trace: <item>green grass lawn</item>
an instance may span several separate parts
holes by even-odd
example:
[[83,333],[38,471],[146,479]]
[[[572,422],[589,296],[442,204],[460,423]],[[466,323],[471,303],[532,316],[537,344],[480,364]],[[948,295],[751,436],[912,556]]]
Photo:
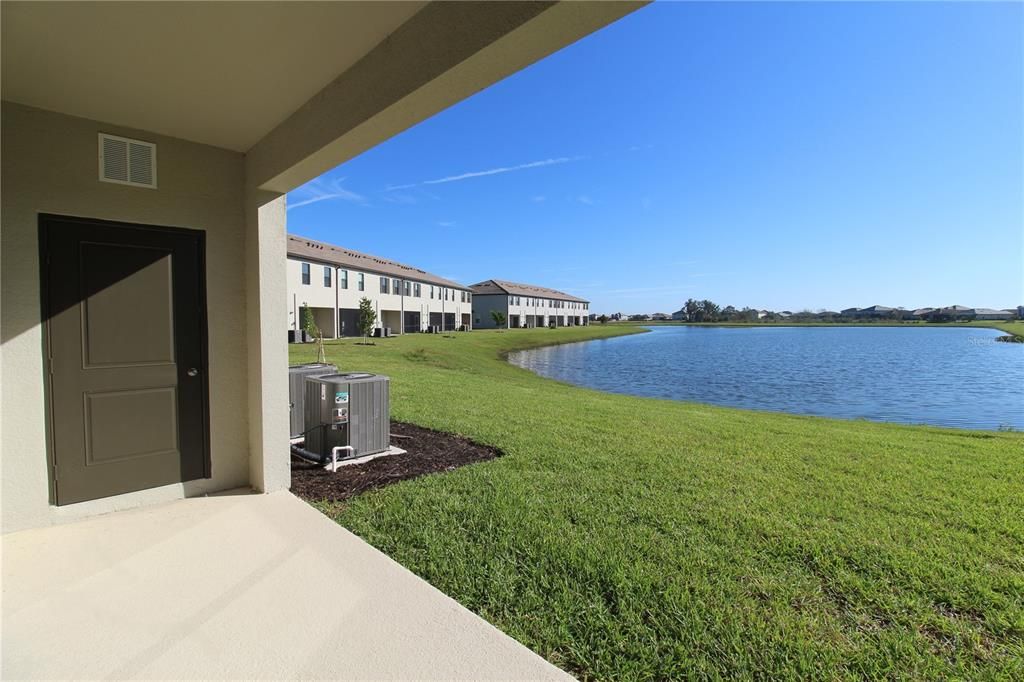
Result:
[[[628,333],[628,326],[437,335],[412,335],[360,347],[349,340],[328,343],[328,359],[347,370],[370,370],[392,376],[392,417],[471,437],[504,450],[505,457],[374,491],[343,504],[320,503],[321,510],[538,653],[580,678],[662,679],[686,677],[937,678],[1017,678],[1024,674],[1024,434],[965,431],[800,417],[605,394],[544,379],[505,363],[502,354],[512,349]],[[312,346],[291,346],[292,362],[312,360]]]

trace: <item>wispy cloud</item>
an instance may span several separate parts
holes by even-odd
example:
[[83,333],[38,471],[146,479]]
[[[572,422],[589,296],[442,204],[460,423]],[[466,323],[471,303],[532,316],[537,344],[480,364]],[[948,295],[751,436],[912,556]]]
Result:
[[291,194],[297,197],[298,201],[288,203],[287,208],[289,210],[324,201],[338,199],[363,205],[369,205],[368,199],[364,196],[350,190],[343,186],[345,178],[328,179],[318,178],[294,190]]
[[580,160],[586,157],[558,157],[510,166],[503,166],[480,171],[473,171],[420,182],[389,186],[385,190],[390,191],[408,189],[424,185],[433,185],[442,184],[480,177],[489,176],[530,169],[562,164]]
[[576,199],[579,203],[590,206],[594,205],[595,201],[591,197],[587,195],[579,195]]
[[452,221],[437,221],[437,225],[441,227],[445,227],[447,228],[456,226],[456,222]]
[[532,197],[531,196],[531,201],[535,202],[536,203],[544,202],[546,200],[546,196],[542,195],[536,195]]

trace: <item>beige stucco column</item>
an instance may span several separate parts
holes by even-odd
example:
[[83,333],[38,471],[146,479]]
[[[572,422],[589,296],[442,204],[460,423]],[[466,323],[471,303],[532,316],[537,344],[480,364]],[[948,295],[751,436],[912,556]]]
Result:
[[290,487],[288,399],[287,368],[288,364],[286,286],[286,196],[275,193],[250,189],[246,192],[246,224],[245,243],[247,320],[244,338],[238,340],[238,344],[247,344],[248,356],[249,474],[251,487],[265,493]]

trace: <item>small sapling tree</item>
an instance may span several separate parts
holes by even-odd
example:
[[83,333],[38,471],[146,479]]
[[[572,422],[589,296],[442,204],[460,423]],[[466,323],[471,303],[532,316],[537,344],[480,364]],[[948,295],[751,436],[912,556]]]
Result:
[[374,309],[372,301],[364,296],[359,303],[358,327],[361,334],[364,338],[364,344],[372,331],[376,323],[377,315]]
[[326,363],[323,334],[315,321],[314,316],[310,307],[304,306],[302,310],[303,330],[312,337],[317,344],[317,362],[322,363]]
[[491,316],[495,323],[497,327],[501,328],[505,327],[506,321],[506,316],[503,312],[496,310],[491,310],[490,312]]

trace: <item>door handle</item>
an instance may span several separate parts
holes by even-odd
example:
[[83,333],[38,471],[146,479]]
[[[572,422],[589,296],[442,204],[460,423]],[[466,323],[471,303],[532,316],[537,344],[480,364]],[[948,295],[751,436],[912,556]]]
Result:
[[194,377],[198,375],[199,374],[199,370],[197,368],[193,367],[187,370],[187,375],[190,377]]

